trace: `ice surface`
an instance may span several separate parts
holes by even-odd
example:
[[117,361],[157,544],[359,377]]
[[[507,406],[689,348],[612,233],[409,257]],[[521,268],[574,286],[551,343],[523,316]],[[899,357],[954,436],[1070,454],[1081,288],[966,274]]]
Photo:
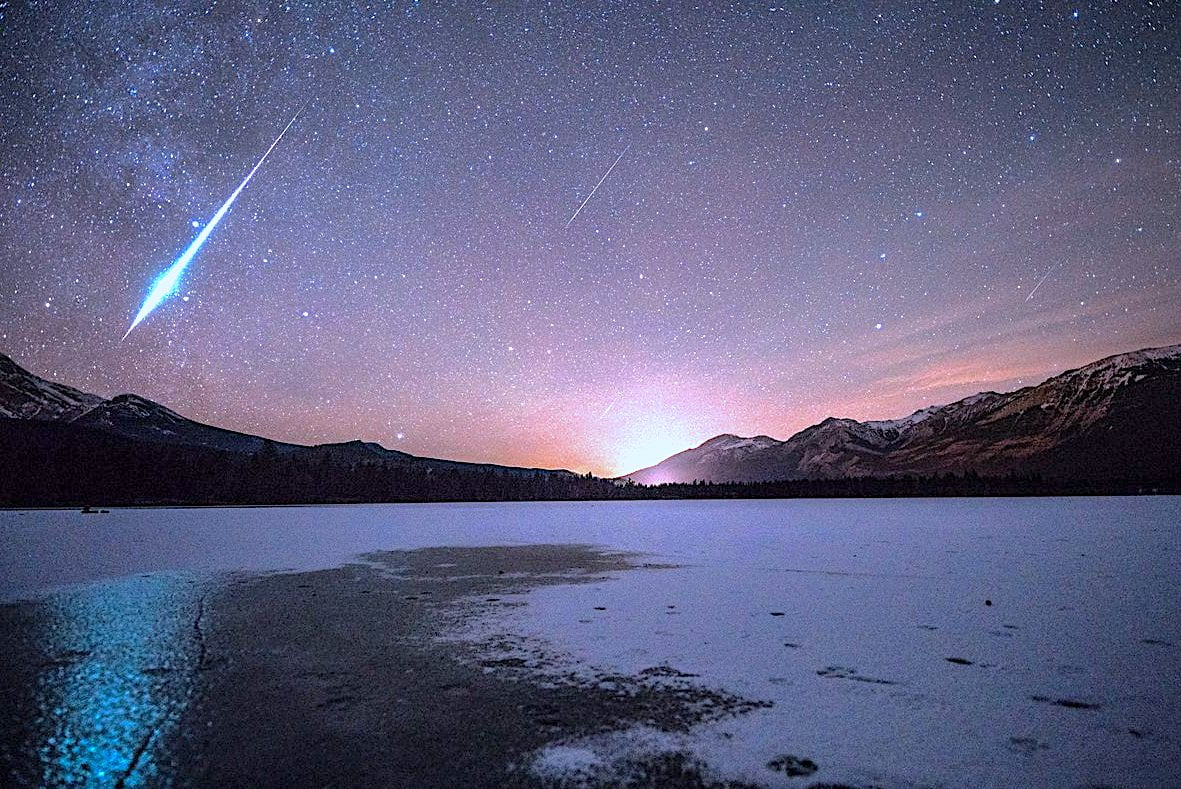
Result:
[[[0,513],[0,595],[21,597],[62,584],[161,570],[286,569],[334,566],[368,550],[450,545],[585,543],[648,554],[642,561],[680,565],[673,569],[637,569],[600,583],[542,587],[521,597],[526,604],[491,608],[467,637],[505,633],[567,656],[565,668],[635,673],[662,665],[699,676],[692,681],[774,705],[700,728],[676,740],[721,775],[771,785],[805,785],[813,780],[846,784],[988,786],[1169,785],[1181,769],[1181,498],[1140,498],[745,501],[424,505],[194,510],[119,510],[102,517],[72,512]],[[619,757],[620,735],[596,741],[556,743],[536,756],[539,772],[585,772]],[[766,765],[785,755],[815,761],[816,775],[794,779]],[[637,750],[652,748],[651,732],[636,735]]]
[[[558,645],[574,665],[632,673],[660,665],[701,676],[699,681],[754,699],[771,700],[775,706],[698,730],[694,751],[731,778],[774,783],[765,765],[779,753],[809,758],[820,765],[819,780],[890,786],[935,783],[982,786],[1110,784],[1124,786],[1162,786],[1181,773],[1181,695],[1176,678],[1181,675],[1181,503],[1176,499],[969,500],[736,503],[733,520],[722,502],[684,506],[680,535],[658,550],[657,560],[688,564],[680,569],[631,572],[601,584],[546,588],[531,595],[529,606],[506,609],[479,627]],[[714,507],[712,523],[687,522]]]

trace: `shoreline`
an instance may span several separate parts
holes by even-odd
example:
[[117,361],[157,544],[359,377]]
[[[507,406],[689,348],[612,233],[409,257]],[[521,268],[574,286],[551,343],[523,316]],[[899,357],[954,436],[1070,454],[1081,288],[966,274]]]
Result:
[[[481,616],[484,605],[525,605],[524,594],[543,586],[604,582],[620,573],[661,571],[659,566],[637,564],[635,555],[575,545],[531,545],[481,548],[438,548],[371,553],[337,569],[263,574],[230,573],[210,582],[161,577],[132,580],[120,612],[133,617],[129,606],[151,607],[161,593],[170,603],[144,617],[128,641],[88,646],[55,642],[53,598],[1,605],[4,627],[25,646],[0,698],[16,699],[0,727],[8,771],[28,784],[98,778],[85,753],[96,744],[115,756],[104,769],[123,769],[120,782],[165,779],[181,786],[250,785],[365,785],[540,786],[548,783],[531,768],[547,746],[644,726],[669,734],[769,705],[698,685],[673,666],[656,666],[635,676],[601,675],[594,679],[554,671],[538,644],[531,658],[495,656],[483,646],[448,637],[464,619]],[[605,784],[649,779],[673,786],[734,786],[709,777],[709,768],[687,752],[671,750],[600,766]],[[132,687],[108,711],[122,726],[95,727],[86,717],[91,702],[74,697],[72,710],[61,707],[77,675],[88,677],[92,687]],[[123,659],[161,616],[166,638],[136,662]],[[81,605],[88,590],[70,592]]]
[[[99,507],[114,510],[180,510],[360,507],[364,506],[506,504],[519,505],[565,503],[571,504],[700,502],[707,501],[763,501],[784,502],[800,500],[805,501],[904,501],[978,499],[1013,500],[1068,498],[1153,498],[1181,496],[1181,490],[1163,490],[1148,492],[1097,492],[957,495],[947,494],[884,496],[870,495],[731,496],[708,496],[564,499],[442,499],[436,500],[273,503],[206,503],[181,504],[171,503],[147,504],[106,504],[38,506],[0,506],[0,512],[80,512],[86,507]],[[109,514],[109,512],[91,512],[86,514]]]

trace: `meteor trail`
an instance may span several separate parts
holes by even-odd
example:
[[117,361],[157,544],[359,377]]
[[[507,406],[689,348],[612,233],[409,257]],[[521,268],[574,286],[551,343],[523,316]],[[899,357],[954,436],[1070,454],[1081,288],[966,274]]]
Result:
[[157,277],[137,314],[122,339],[126,339],[133,329],[162,303],[165,299],[176,291],[184,271],[245,187],[302,112],[302,107],[292,118],[256,164],[181,255],[176,259],[172,265]]
[[599,180],[598,182],[567,222],[565,226],[567,229],[577,217],[581,211],[597,191],[597,190],[610,174],[615,167],[627,152],[630,148],[630,142],[619,155],[613,163]]
[[1054,270],[1056,265],[1051,267],[1030,292],[1027,296],[1026,302],[1032,299],[1037,290],[1046,280]]

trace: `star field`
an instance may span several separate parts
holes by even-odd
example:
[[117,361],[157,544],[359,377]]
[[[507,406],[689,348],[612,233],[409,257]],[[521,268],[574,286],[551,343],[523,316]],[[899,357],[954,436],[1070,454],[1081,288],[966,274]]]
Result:
[[[724,432],[786,436],[828,415],[886,419],[986,389],[1012,388],[1110,353],[1181,340],[1181,18],[1172,2],[985,3],[476,3],[0,2],[0,348],[37,373],[101,394],[135,391],[202,421],[300,443],[361,438],[417,454],[619,474]],[[120,342],[152,279],[175,259],[299,108],[307,106],[186,272],[178,293]],[[618,163],[566,226],[618,156]]]

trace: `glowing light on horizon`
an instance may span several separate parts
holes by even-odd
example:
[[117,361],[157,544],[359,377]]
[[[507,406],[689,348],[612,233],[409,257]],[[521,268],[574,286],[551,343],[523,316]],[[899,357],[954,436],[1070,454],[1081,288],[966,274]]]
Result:
[[651,401],[641,402],[625,402],[617,397],[609,416],[603,415],[612,426],[604,432],[605,446],[609,448],[605,463],[607,476],[617,476],[633,472],[656,464],[670,456],[698,445],[704,440],[702,426],[691,424],[667,402],[654,405]]
[[699,443],[681,436],[669,435],[649,435],[647,436],[638,436],[636,442],[621,445],[613,461],[612,475],[627,474],[656,464],[675,454],[695,446]]

